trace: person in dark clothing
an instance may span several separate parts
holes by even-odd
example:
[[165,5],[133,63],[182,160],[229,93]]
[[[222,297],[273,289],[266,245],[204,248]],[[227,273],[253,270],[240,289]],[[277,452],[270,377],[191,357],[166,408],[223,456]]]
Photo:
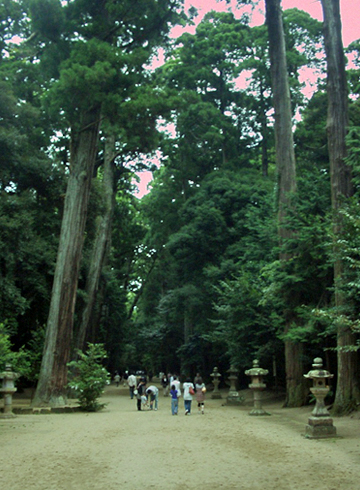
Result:
[[138,411],[141,411],[141,396],[146,394],[146,380],[145,382],[144,378],[141,378],[138,384],[136,390],[137,388],[136,400],[137,398],[137,407]]
[[165,373],[162,377],[161,379],[161,383],[163,390],[163,396],[168,396],[169,392],[169,380]]

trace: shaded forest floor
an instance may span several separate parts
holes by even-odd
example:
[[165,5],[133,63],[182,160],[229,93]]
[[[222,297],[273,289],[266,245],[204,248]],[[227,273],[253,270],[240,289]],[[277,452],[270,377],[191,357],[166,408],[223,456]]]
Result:
[[[183,401],[179,403],[180,412],[178,416],[171,415],[169,398],[159,397],[159,411],[137,412],[135,400],[130,400],[127,389],[110,385],[106,390],[102,400],[108,405],[100,413],[76,413],[19,415],[13,419],[0,419],[0,438],[2,450],[0,472],[1,487],[5,490],[134,490],[146,489],[163,490],[205,489],[210,490],[338,490],[354,490],[359,488],[360,460],[360,423],[358,415],[333,419],[339,437],[322,440],[307,440],[302,435],[312,408],[283,409],[281,400],[267,393],[263,406],[272,415],[268,417],[252,417],[248,415],[252,405],[251,394],[247,390],[245,404],[237,407],[224,406],[225,400],[212,400],[209,394],[206,402],[205,415],[199,415],[194,401],[191,416],[184,416]],[[23,395],[16,395],[14,406],[26,406],[30,401]]]

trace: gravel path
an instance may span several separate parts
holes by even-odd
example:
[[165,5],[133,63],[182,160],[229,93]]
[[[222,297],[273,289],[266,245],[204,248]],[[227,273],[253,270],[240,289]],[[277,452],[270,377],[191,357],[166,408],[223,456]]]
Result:
[[206,400],[205,415],[199,415],[194,401],[191,416],[184,416],[182,400],[178,417],[171,415],[169,398],[160,397],[158,411],[137,412],[134,400],[130,400],[125,389],[109,386],[104,396],[107,406],[102,412],[40,415],[20,415],[13,419],[0,419],[0,438],[1,444],[0,487],[5,490],[188,490],[311,490],[355,490],[359,489],[360,459],[360,428],[358,417],[334,418],[334,424],[340,437],[323,440],[307,440],[302,435],[312,408],[283,409],[280,402],[268,400],[263,405],[272,415],[268,417],[249,417],[250,401],[239,407],[223,406],[224,400]]

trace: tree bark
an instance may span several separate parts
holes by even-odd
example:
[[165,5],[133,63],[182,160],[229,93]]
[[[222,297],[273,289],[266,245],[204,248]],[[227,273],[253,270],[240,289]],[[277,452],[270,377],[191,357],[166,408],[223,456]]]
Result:
[[78,276],[84,238],[84,234],[90,190],[97,150],[97,145],[99,132],[100,108],[98,107],[82,114],[81,120],[81,129],[72,135],[70,163],[70,174],[67,187],[53,286],[50,305],[43,355],[38,384],[32,405],[37,406],[41,405],[60,406],[66,404],[67,364],[69,360],[73,328],[73,317],[77,290]]
[[112,221],[115,204],[116,188],[114,167],[115,149],[115,138],[107,136],[105,146],[103,184],[104,210],[103,214],[97,217],[96,228],[96,237],[93,246],[89,270],[85,286],[86,296],[86,303],[83,311],[75,345],[76,349],[83,350],[85,341],[90,329],[91,318],[97,298],[99,283],[102,271],[110,245],[111,239]]
[[279,225],[279,232],[281,239],[285,239],[292,234],[291,230],[287,230],[282,226],[286,218],[288,211],[291,207],[291,201],[296,189],[296,175],[295,158],[292,127],[292,118],[290,94],[286,62],[286,54],[280,0],[266,0],[266,19],[269,36],[269,44],[271,67],[272,88],[273,94],[273,103],[275,111],[275,135],[276,157],[279,194],[278,203]]
[[[328,147],[330,163],[331,192],[333,215],[333,229],[335,237],[341,237],[343,225],[339,210],[344,199],[353,196],[353,188],[350,168],[344,163],[347,155],[346,142],[346,134],[348,126],[348,97],[345,66],[345,60],[342,41],[340,9],[339,0],[321,0],[324,18],[324,38],[327,63],[327,84],[328,104],[327,127]],[[349,328],[339,322],[337,334],[338,360],[338,375],[334,410],[338,413],[345,411],[350,405],[359,400],[359,385],[357,379],[357,354],[353,352],[345,352],[343,348],[350,345],[355,345],[356,341],[355,336]],[[339,286],[344,272],[344,264],[340,259],[336,259],[334,265],[335,297],[335,305],[340,308],[344,305],[344,298]]]
[[[292,127],[292,116],[290,94],[286,61],[286,53],[280,0],[266,0],[266,17],[269,39],[269,51],[270,55],[272,87],[275,115],[275,142],[278,185],[278,227],[280,246],[289,238],[293,237],[293,232],[285,226],[287,215],[292,206],[292,199],[296,189],[296,169]],[[303,376],[302,355],[303,346],[285,339],[285,356],[287,393],[286,406],[292,407],[304,404],[305,400],[305,385]],[[285,314],[285,334],[289,331],[294,320],[292,311]],[[288,254],[281,253],[279,259],[285,261],[291,258]]]

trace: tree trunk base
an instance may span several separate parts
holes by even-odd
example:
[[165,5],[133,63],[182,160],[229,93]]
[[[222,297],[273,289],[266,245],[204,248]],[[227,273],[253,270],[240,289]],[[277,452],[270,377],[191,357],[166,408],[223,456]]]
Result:
[[68,401],[66,396],[62,395],[53,395],[51,396],[50,396],[49,400],[45,401],[44,400],[37,397],[34,398],[31,404],[31,408],[37,407],[35,408],[48,407],[54,408],[59,407],[63,407],[68,405]]

